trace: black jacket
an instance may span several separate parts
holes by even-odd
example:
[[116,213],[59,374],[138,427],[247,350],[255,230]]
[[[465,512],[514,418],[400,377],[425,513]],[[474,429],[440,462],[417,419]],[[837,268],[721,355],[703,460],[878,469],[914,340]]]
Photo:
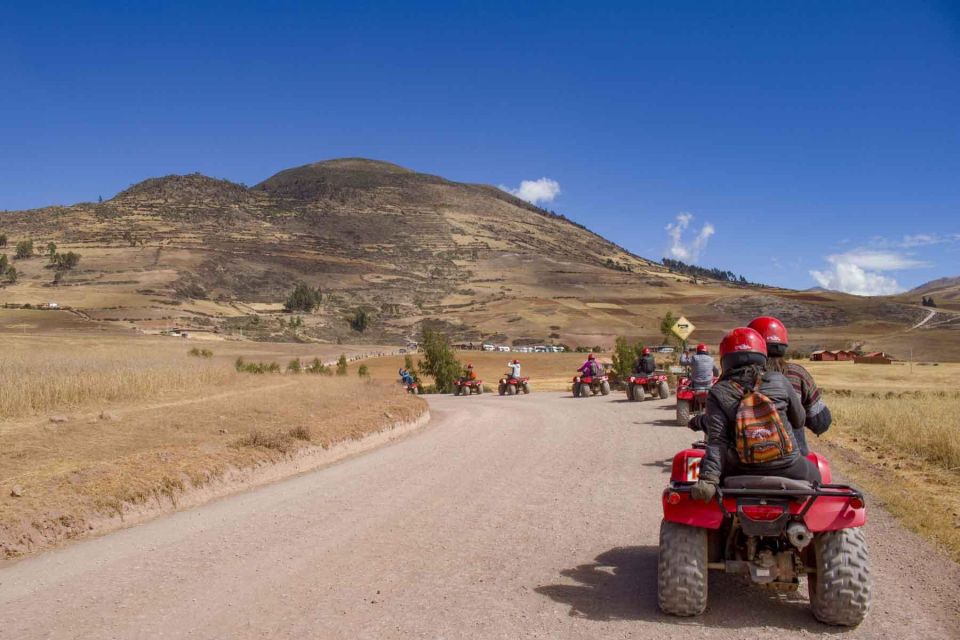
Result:
[[[745,472],[768,473],[777,469],[790,466],[799,456],[807,454],[794,432],[798,429],[802,431],[806,416],[799,397],[786,377],[778,372],[763,371],[751,366],[724,373],[718,382],[711,388],[704,413],[698,416],[699,427],[707,434],[707,449],[701,465],[700,479],[718,482],[725,473],[734,469],[724,469],[737,459],[734,430],[737,410],[744,393],[732,383],[737,383],[745,388],[751,388],[758,372],[762,372],[763,378],[758,390],[773,401],[793,442],[793,450],[786,458],[757,465]],[[737,471],[743,473],[747,467],[738,467]]]
[[654,357],[651,355],[643,355],[634,364],[634,373],[651,374],[656,370],[656,363]]

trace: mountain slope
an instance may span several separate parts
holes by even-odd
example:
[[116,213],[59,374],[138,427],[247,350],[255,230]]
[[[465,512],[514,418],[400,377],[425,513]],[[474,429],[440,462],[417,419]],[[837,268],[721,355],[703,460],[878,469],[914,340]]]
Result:
[[[319,162],[282,171],[251,188],[197,174],[147,179],[105,201],[1,214],[0,225],[12,242],[30,237],[39,248],[52,241],[83,256],[80,266],[53,286],[53,273],[42,258],[16,261],[22,278],[0,291],[0,302],[36,304],[52,300],[79,308],[92,319],[126,323],[145,331],[180,324],[275,339],[401,340],[414,338],[424,326],[444,327],[459,339],[609,345],[617,334],[659,341],[659,318],[668,311],[686,314],[699,328],[697,338],[715,342],[724,328],[747,321],[753,311],[787,313],[798,328],[808,327],[811,346],[844,346],[862,339],[845,328],[855,324],[861,336],[897,332],[921,319],[923,311],[914,305],[834,294],[747,287],[693,279],[634,255],[569,220],[543,210],[492,186],[459,183],[380,161],[352,158]],[[298,280],[320,287],[325,294],[323,306],[294,330],[276,310]],[[361,306],[373,314],[374,324],[363,336],[351,330],[346,317]]]

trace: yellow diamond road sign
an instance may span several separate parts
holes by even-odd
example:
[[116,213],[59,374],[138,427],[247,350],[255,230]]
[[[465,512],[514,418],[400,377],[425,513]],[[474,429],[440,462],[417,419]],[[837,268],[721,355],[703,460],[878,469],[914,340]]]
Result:
[[686,340],[689,335],[695,330],[695,326],[684,317],[680,317],[671,328],[671,331],[682,340]]

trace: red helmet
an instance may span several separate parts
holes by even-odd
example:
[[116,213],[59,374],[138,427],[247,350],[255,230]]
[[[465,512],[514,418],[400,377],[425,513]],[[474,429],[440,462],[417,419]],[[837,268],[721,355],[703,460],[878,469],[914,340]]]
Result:
[[592,353],[591,352],[588,356],[588,360],[592,360],[596,359],[596,356]]
[[767,348],[765,340],[756,330],[746,327],[740,327],[732,330],[724,336],[720,344],[720,353],[722,366],[724,370],[732,369],[748,365],[762,365],[766,362],[767,354]]
[[651,352],[650,348],[646,348],[646,347],[642,349],[642,355],[650,355],[651,353]]
[[512,359],[512,364],[519,364],[519,360],[518,359],[514,359],[513,361]]
[[739,327],[732,330],[725,335],[720,344],[720,354],[721,358],[727,355],[735,353],[752,352],[767,355],[766,341],[763,338],[756,330],[748,327]]
[[707,345],[703,343],[701,343],[697,345],[696,349],[697,353],[709,353]]
[[787,345],[789,342],[787,329],[779,319],[768,316],[760,316],[751,321],[748,327],[758,332],[765,340],[768,344],[771,343]]
[[473,368],[473,364],[472,363],[468,363],[466,368],[468,369],[472,369]]

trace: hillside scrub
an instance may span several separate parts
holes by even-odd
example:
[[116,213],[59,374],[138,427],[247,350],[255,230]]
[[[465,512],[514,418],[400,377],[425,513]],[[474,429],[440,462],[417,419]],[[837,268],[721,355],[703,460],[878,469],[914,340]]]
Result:
[[295,287],[288,297],[284,304],[285,310],[289,312],[299,311],[308,313],[312,312],[320,305],[322,297],[321,292],[319,288],[311,288],[306,283],[300,282]]
[[15,257],[18,259],[25,259],[33,257],[34,251],[33,240],[23,240],[18,242],[17,243],[15,249]]

